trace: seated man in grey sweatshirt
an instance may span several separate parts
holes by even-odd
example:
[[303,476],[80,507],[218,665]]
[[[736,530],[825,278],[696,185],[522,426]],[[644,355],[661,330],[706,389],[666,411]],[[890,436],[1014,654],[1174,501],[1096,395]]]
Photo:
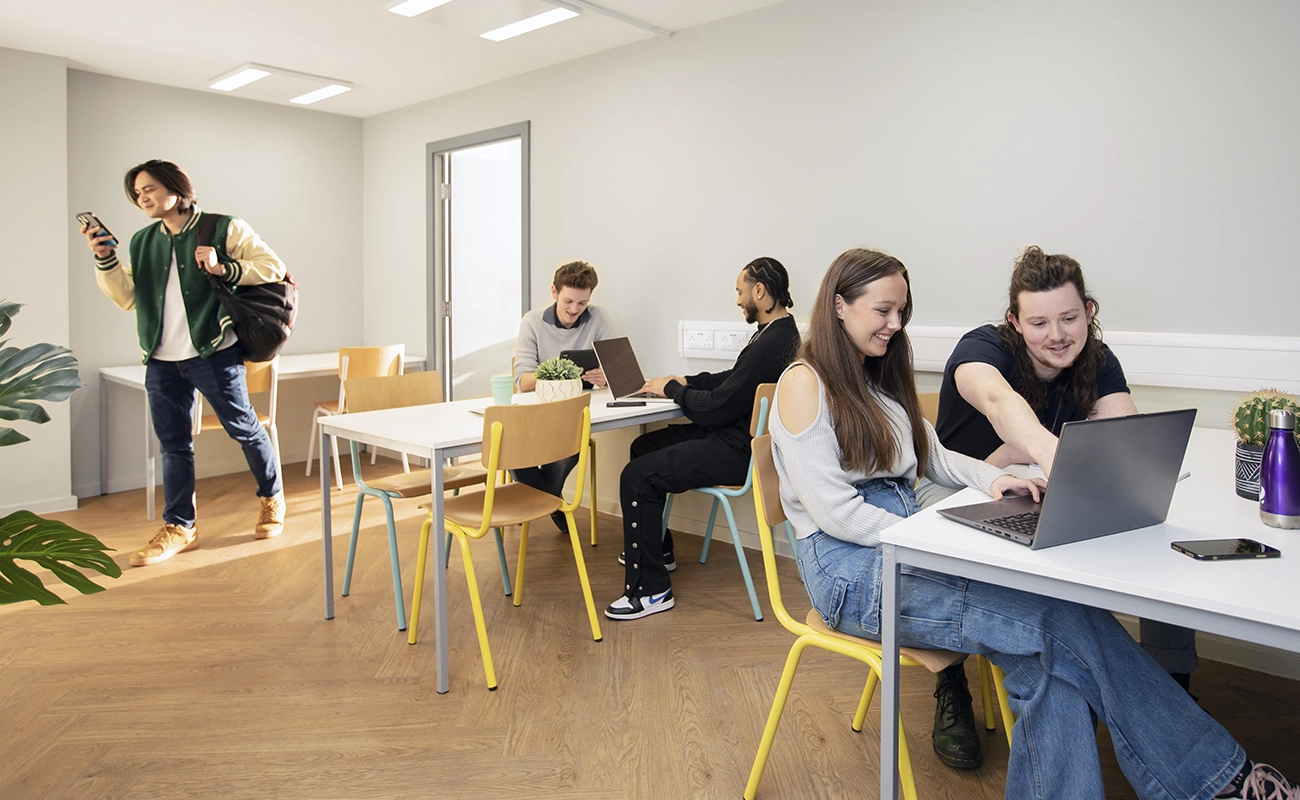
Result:
[[[541,362],[560,355],[565,350],[591,349],[594,341],[617,337],[611,317],[604,309],[589,304],[599,279],[595,270],[588,262],[574,261],[560,266],[554,274],[551,292],[554,303],[543,309],[534,309],[523,315],[516,343],[513,372],[517,390],[523,392],[533,391],[536,385],[535,371]],[[560,497],[565,481],[579,460],[576,454],[570,458],[537,467],[512,471],[516,481]],[[602,369],[587,370],[581,378],[599,389],[607,384]],[[567,533],[567,524],[562,512],[557,511],[551,517],[561,532]]]

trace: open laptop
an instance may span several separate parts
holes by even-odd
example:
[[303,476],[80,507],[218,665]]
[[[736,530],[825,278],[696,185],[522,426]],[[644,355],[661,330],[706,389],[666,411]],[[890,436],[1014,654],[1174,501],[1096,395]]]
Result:
[[1053,465],[1049,490],[1039,505],[1027,496],[1014,496],[995,501],[939,510],[941,516],[1038,549],[1089,539],[1161,523],[1165,520],[1179,475],[1196,413],[1195,408],[1172,411],[1066,423],[1063,427]]
[[616,400],[641,400],[646,402],[673,403],[671,399],[640,392],[645,383],[644,376],[627,337],[622,337],[593,342],[593,346],[612,394]]

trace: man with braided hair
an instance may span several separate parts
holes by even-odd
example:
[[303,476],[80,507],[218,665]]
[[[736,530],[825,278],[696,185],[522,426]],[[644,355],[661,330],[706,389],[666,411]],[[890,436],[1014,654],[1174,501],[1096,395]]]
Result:
[[671,531],[660,537],[666,495],[706,486],[744,484],[750,459],[750,425],[754,395],[759,384],[776,382],[795,354],[801,340],[790,310],[789,280],[785,268],[775,259],[764,257],[750,262],[736,279],[737,304],[749,323],[758,323],[758,329],[738,357],[732,369],[717,373],[702,373],[688,377],[672,376],[650,379],[641,390],[673,399],[683,410],[691,424],[675,425],[640,436],[630,446],[630,460],[621,475],[620,494],[624,527],[624,553],[618,558],[625,566],[625,594],[606,608],[605,616],[618,620],[636,619],[672,608],[674,601],[669,573],[676,568]]

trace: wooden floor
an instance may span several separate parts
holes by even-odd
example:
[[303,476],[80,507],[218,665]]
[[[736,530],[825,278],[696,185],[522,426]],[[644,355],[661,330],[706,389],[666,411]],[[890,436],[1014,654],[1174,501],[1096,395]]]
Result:
[[[436,694],[431,636],[411,647],[396,627],[382,511],[368,501],[351,597],[337,599],[335,620],[323,620],[318,482],[289,467],[286,535],[261,543],[250,536],[257,508],[248,474],[202,480],[198,486],[201,548],[150,568],[126,568],[126,554],[146,541],[157,526],[144,520],[141,491],[86,500],[80,511],[58,516],[115,546],[126,573],[97,596],[68,595],[69,606],[0,606],[0,798],[36,798],[504,798],[740,798],[791,638],[774,619],[754,622],[730,545],[715,541],[708,565],[697,564],[700,539],[678,537],[675,610],[621,625],[602,617],[604,642],[591,640],[567,541],[545,519],[534,526],[522,608],[503,597],[490,539],[474,550],[501,689],[486,692],[459,557],[453,554],[449,588],[451,692]],[[848,726],[866,673],[856,662],[810,649],[801,668],[759,792],[760,799],[874,797],[878,774],[878,713],[860,735]],[[1204,708],[1236,735],[1252,756],[1300,777],[1300,684],[1205,661],[1193,684]],[[959,773],[936,763],[929,746],[933,677],[912,668],[902,678],[904,713],[921,798],[1001,798],[1008,749],[1001,729],[984,737],[986,764],[979,770]],[[599,547],[585,549],[598,607],[622,594],[618,520],[605,518]],[[419,515],[413,500],[398,505],[405,597],[411,596]],[[336,573],[340,584],[354,492],[334,492]],[[1102,752],[1109,797],[1134,797],[1116,766],[1103,730]],[[797,617],[808,609],[791,561],[781,560],[781,576]],[[518,530],[506,532],[512,570]],[[750,565],[761,580],[761,560],[751,552]]]

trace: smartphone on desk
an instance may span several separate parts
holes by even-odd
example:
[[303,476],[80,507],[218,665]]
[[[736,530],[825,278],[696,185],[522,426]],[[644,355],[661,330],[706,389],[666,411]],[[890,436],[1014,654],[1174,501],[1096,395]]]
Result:
[[1197,560],[1218,560],[1272,558],[1280,557],[1282,551],[1251,539],[1237,538],[1228,539],[1175,541],[1170,544],[1173,549]]
[[110,247],[117,247],[118,241],[108,228],[91,212],[82,212],[76,214],[76,218],[81,224],[89,229],[95,228],[99,228],[101,234],[107,234],[108,239],[101,235],[96,237],[97,243]]

